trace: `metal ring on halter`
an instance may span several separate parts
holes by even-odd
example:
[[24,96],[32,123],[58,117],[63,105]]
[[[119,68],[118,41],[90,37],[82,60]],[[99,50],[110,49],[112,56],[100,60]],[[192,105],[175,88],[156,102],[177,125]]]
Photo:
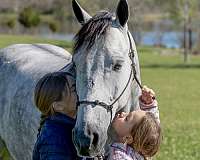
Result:
[[94,100],[96,101],[79,101],[77,102],[77,106],[79,106],[81,104],[87,104],[96,106],[97,105],[104,107],[106,109],[107,109],[108,112],[111,112],[111,115],[110,124],[112,120],[112,111],[113,105],[108,105],[105,103],[98,100]]

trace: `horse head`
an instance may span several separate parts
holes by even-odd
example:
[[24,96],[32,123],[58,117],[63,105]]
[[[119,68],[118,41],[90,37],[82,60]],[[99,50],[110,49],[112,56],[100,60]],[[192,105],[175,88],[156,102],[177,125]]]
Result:
[[132,52],[133,50],[137,55],[137,53],[134,41],[130,33],[129,34],[127,23],[129,15],[128,4],[126,0],[120,0],[115,14],[105,11],[101,11],[92,17],[74,0],[73,1],[73,7],[75,15],[82,26],[80,30],[76,35],[74,50],[73,61],[76,71],[76,80],[77,94],[79,100],[77,104],[78,109],[76,125],[73,131],[73,140],[79,154],[83,156],[88,156],[92,157],[101,153],[108,137],[107,134],[108,128],[116,113],[123,109],[130,110],[132,85],[132,81],[134,72],[132,67],[134,58],[137,63],[138,59],[133,57]]

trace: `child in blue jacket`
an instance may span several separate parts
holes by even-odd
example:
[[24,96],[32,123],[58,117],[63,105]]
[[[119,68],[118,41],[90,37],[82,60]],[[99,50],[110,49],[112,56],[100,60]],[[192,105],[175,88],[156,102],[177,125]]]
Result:
[[56,72],[54,73],[49,73],[39,80],[35,88],[34,97],[35,104],[37,108],[41,111],[42,115],[42,119],[36,143],[35,144],[33,154],[33,160],[78,160],[83,158],[78,157],[76,150],[72,141],[72,130],[75,124],[76,108],[76,101],[77,97],[75,89],[75,81],[72,76],[67,75],[61,72]]

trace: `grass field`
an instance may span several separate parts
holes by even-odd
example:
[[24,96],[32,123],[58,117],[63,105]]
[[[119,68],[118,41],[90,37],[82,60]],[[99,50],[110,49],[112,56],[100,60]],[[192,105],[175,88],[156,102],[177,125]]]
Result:
[[[140,48],[139,51],[139,55],[141,67],[141,71],[143,84],[149,85],[151,87],[155,90],[157,94],[157,98],[159,102],[160,110],[160,114],[163,131],[163,142],[161,150],[156,159],[159,160],[200,160],[200,93],[200,56],[192,56],[189,64],[185,65],[182,63],[183,57],[174,50],[168,50],[148,48]],[[175,52],[175,54],[167,54],[167,53]],[[166,53],[162,54],[163,50]]]
[[63,41],[59,40],[52,40],[46,39],[39,37],[30,36],[26,35],[15,36],[11,35],[0,35],[0,48],[2,48],[12,44],[21,43],[31,43],[29,44],[38,43],[47,43],[59,46],[68,49],[66,50],[71,50],[72,42]]
[[[146,47],[139,47],[138,52],[140,61],[142,82],[150,87],[152,87],[156,92],[160,108],[160,114],[163,131],[163,141],[160,152],[155,159],[158,160],[200,160],[200,83],[200,56],[194,56],[190,57],[190,62],[186,65],[182,63],[184,58],[179,54],[179,51],[171,49],[161,49]],[[68,42],[60,41],[43,40],[39,38],[34,38],[27,36],[21,37],[17,37],[2,35],[0,35],[0,48],[4,47],[10,44],[17,43],[49,43],[57,45],[66,48],[70,48],[72,43]]]

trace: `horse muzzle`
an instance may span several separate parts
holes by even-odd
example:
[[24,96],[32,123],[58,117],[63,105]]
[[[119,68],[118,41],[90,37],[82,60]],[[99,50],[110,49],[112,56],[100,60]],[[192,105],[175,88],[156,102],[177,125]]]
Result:
[[102,132],[101,131],[100,129],[94,129],[97,127],[91,127],[91,125],[86,125],[86,127],[80,127],[76,128],[76,126],[73,130],[73,141],[75,146],[77,150],[79,155],[83,156],[92,157],[96,156],[103,152],[103,149],[107,139],[107,132],[106,130]]

